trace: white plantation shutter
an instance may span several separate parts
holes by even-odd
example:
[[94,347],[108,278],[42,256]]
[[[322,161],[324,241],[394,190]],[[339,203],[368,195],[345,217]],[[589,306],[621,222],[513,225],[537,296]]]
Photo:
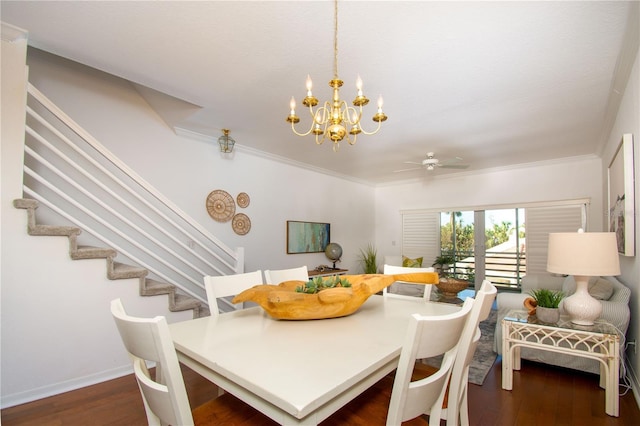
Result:
[[568,205],[549,207],[534,207],[525,209],[526,238],[526,252],[527,274],[547,274],[547,260],[548,238],[549,233],[554,232],[576,232],[580,228],[585,229],[586,217],[586,207],[583,203],[576,205]]
[[423,257],[422,267],[430,267],[440,253],[440,239],[439,212],[402,212],[402,254],[410,258]]

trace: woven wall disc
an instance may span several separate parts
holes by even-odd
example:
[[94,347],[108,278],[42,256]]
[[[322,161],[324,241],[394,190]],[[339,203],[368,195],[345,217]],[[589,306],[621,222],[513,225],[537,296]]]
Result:
[[214,190],[207,196],[206,203],[206,207],[209,214],[213,219],[219,222],[226,222],[232,219],[235,212],[235,203],[232,196],[224,190]]
[[232,223],[232,227],[235,233],[239,235],[243,235],[247,234],[250,230],[251,226],[251,222],[248,216],[242,213],[237,213],[233,218]]
[[249,204],[250,202],[250,198],[248,194],[244,192],[243,192],[239,194],[238,195],[236,199],[238,206],[242,208],[246,208]]

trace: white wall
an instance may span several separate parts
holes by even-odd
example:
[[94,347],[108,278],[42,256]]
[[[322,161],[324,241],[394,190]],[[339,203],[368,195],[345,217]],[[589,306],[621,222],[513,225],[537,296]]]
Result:
[[[640,193],[638,189],[640,178],[640,79],[639,50],[636,54],[636,58],[626,88],[623,93],[619,111],[603,155],[603,193],[606,193],[606,177],[607,169],[621,141],[623,134],[630,133],[634,135],[635,210],[635,256],[631,257],[620,256],[621,270],[620,280],[631,288],[631,320],[626,339],[640,342],[640,219]],[[632,348],[626,351],[631,366],[635,384],[634,388],[636,397],[640,405],[640,347],[635,354]]]

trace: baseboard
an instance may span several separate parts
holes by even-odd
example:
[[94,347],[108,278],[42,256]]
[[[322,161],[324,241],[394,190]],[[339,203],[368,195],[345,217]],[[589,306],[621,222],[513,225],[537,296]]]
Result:
[[62,393],[75,390],[106,381],[121,377],[132,373],[132,366],[130,364],[118,368],[71,380],[57,383],[23,392],[10,395],[2,395],[0,398],[0,408],[2,409],[30,402]]
[[634,395],[637,404],[640,409],[640,382],[637,374],[634,370],[629,362],[629,358],[625,358],[625,363],[627,371],[627,377],[630,383],[632,391]]

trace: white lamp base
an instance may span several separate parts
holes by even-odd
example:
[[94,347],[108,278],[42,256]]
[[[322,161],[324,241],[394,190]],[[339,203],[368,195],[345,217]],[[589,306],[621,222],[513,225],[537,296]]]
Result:
[[569,314],[572,323],[587,326],[593,325],[595,320],[600,317],[602,310],[602,306],[601,302],[592,297],[588,292],[588,283],[589,277],[583,276],[574,276],[576,283],[576,292],[572,295],[564,300],[563,306],[565,311]]

